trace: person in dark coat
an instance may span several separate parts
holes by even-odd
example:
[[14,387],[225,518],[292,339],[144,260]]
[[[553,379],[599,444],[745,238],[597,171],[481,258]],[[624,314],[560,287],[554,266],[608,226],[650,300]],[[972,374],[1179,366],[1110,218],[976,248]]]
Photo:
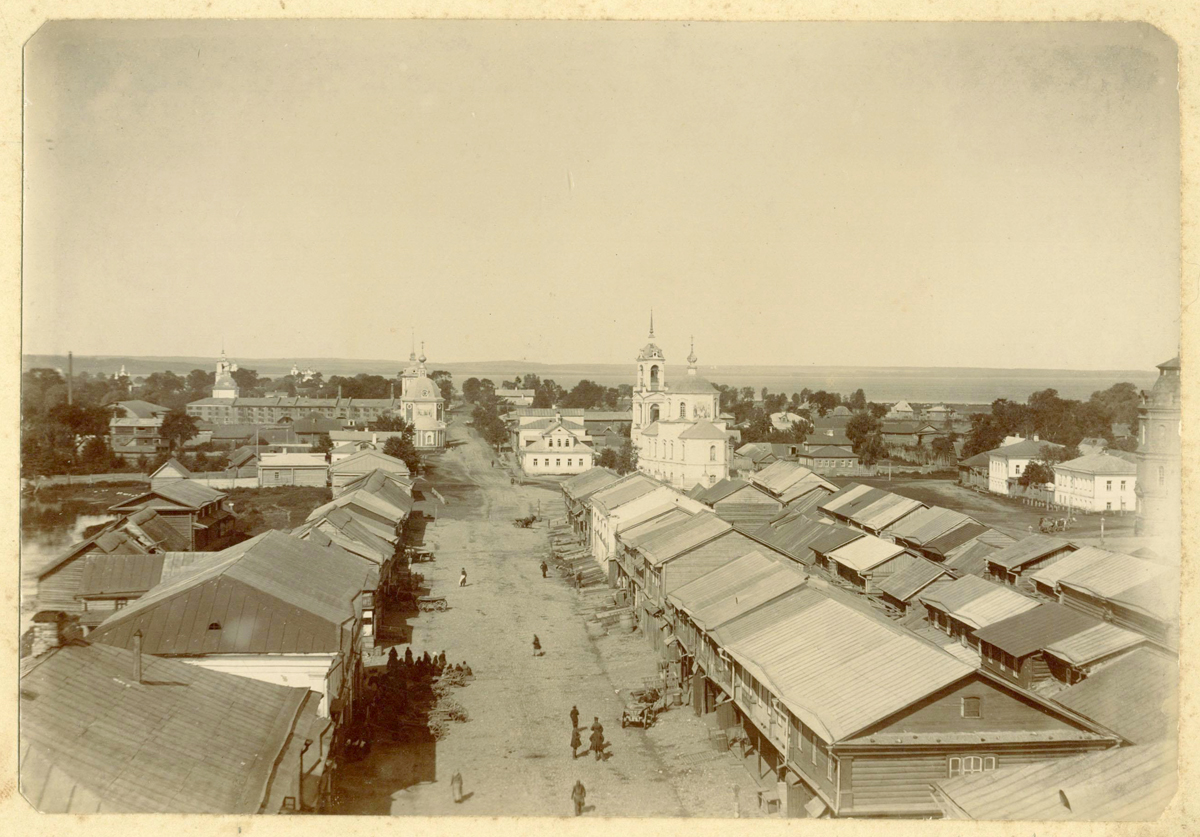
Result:
[[583,585],[583,575],[581,571],[577,571],[575,575],[576,588],[581,589]]
[[400,663],[396,649],[393,647],[388,654],[386,670],[389,674],[395,671]]
[[548,564],[543,560],[540,566],[543,578],[547,578],[548,568]]
[[572,731],[570,744],[573,758],[578,758],[578,749],[582,744],[582,740],[579,728],[573,728]]
[[589,740],[590,742],[590,750],[594,752],[596,760],[601,760],[603,756],[604,746],[604,739],[602,729],[596,729],[594,728]]
[[411,647],[407,647],[405,653],[405,666],[411,667],[414,661],[413,657],[413,653]]
[[579,716],[579,712],[576,706],[573,705],[570,714],[571,724],[573,729],[580,727],[578,723]]
[[594,716],[594,721],[590,728],[594,732],[599,731],[602,735],[603,727],[599,721],[598,716]]
[[535,633],[533,640],[533,652],[534,656],[539,656],[541,653],[541,644],[539,639]]
[[571,796],[574,806],[575,816],[580,816],[583,812],[586,795],[586,790],[581,781],[577,780],[573,789]]
[[464,676],[469,677],[473,677],[473,671],[469,665],[464,661],[462,665],[462,669]]

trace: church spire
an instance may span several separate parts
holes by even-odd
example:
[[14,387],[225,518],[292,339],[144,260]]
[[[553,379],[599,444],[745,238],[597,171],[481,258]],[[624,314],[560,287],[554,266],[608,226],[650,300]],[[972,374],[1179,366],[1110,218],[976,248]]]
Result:
[[652,339],[654,338],[654,330],[653,313],[653,309],[651,309],[650,314],[649,338]]
[[411,342],[410,360],[414,362],[417,358],[415,347],[415,328],[413,328],[411,332],[411,336],[412,344]]
[[689,369],[693,371],[696,369],[697,359],[694,349],[694,335],[691,338],[691,350],[689,355],[687,358]]
[[425,343],[426,342],[422,341],[421,346],[421,354],[419,358],[419,362],[423,365],[427,359],[425,353]]

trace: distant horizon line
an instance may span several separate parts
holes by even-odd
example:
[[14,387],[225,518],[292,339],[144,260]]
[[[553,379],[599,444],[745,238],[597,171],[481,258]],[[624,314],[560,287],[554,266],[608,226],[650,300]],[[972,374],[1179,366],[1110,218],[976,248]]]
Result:
[[[708,370],[781,369],[906,370],[927,370],[1013,372],[1121,373],[1146,374],[1158,364],[1144,368],[1019,366],[1007,367],[938,365],[883,365],[865,364],[737,363],[733,364],[699,364],[698,368]],[[431,360],[426,365],[432,370],[440,366],[479,367],[488,366],[593,367],[634,366],[637,361],[558,361],[518,360],[509,358],[496,360],[444,361]],[[236,363],[267,363],[275,365],[285,365],[326,361],[402,366],[409,358],[363,358],[328,356],[244,357],[229,356]],[[75,354],[75,360],[141,360],[161,363],[178,361],[191,363],[209,360],[215,362],[218,356],[198,355]],[[66,354],[23,352],[22,360],[36,357],[68,359]],[[683,363],[667,364],[683,368]]]

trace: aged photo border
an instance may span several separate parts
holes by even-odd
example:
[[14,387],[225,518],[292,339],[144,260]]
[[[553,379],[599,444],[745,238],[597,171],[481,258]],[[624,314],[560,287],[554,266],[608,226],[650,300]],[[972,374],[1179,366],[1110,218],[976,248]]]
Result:
[[[9,361],[0,368],[0,383],[6,393],[1,450],[9,478],[3,482],[7,501],[0,505],[6,564],[0,669],[5,685],[0,702],[0,821],[8,834],[123,835],[138,833],[254,834],[322,834],[332,825],[341,835],[502,833],[507,834],[592,834],[619,830],[625,834],[727,834],[741,825],[733,821],[523,818],[353,818],[145,816],[46,816],[36,814],[20,796],[17,778],[18,562],[19,504],[17,470],[21,341],[22,47],[45,21],[55,19],[253,19],[264,20],[360,18],[623,20],[886,21],[1142,21],[1158,28],[1176,43],[1179,59],[1182,184],[1182,337],[1185,415],[1183,450],[1184,491],[1181,630],[1180,741],[1196,740],[1196,637],[1187,617],[1200,610],[1196,600],[1197,572],[1188,565],[1196,551],[1197,421],[1193,417],[1200,349],[1200,188],[1198,109],[1200,105],[1200,10],[1178,3],[1143,0],[1065,0],[1052,4],[1018,0],[966,0],[875,2],[660,2],[545,3],[532,0],[395,0],[180,0],[174,3],[131,0],[28,0],[0,4],[0,41],[3,59],[0,75],[0,195],[5,211],[0,217],[0,259],[5,305],[0,308],[0,333]],[[889,835],[1163,834],[1181,832],[1199,819],[1192,798],[1198,759],[1193,749],[1181,745],[1179,793],[1160,822],[1119,824],[1043,823],[886,822]],[[757,835],[796,833],[798,828],[820,829],[822,833],[870,834],[880,827],[878,822],[758,820],[752,825]]]

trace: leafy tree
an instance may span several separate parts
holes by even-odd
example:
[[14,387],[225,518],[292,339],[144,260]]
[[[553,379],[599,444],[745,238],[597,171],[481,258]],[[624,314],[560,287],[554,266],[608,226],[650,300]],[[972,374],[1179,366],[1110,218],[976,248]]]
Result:
[[867,407],[867,400],[863,389],[860,388],[855,391],[846,402],[846,406],[855,411],[865,410]]
[[367,426],[369,430],[373,431],[388,432],[394,432],[403,431],[408,426],[407,422],[397,416],[392,416],[384,415],[369,421]]
[[852,444],[854,452],[862,456],[861,447],[867,439],[875,435],[880,435],[882,424],[880,420],[868,412],[860,412],[854,414],[847,422],[844,433]]
[[623,474],[631,473],[637,470],[637,452],[634,448],[630,440],[626,440],[623,444],[617,459],[616,469],[618,473]]
[[868,410],[872,416],[881,419],[885,417],[889,411],[889,405],[872,402],[868,406]]
[[185,379],[185,387],[189,400],[196,400],[208,396],[215,381],[215,372],[198,369],[193,369]]
[[313,441],[311,451],[315,453],[327,454],[334,448],[329,433],[323,432],[318,434]]
[[390,437],[384,444],[383,453],[387,455],[400,459],[405,462],[412,474],[419,473],[421,465],[421,457],[415,446],[414,439],[414,429],[412,425],[406,423],[405,427],[400,431],[402,435]]
[[199,432],[196,419],[181,409],[174,409],[164,415],[160,433],[163,439],[167,441],[170,452],[183,447],[189,439],[196,437]]
[[185,379],[170,371],[153,373],[146,377],[139,389],[139,398],[172,409],[182,408],[188,400],[186,383]]
[[619,456],[617,451],[610,447],[605,447],[601,452],[598,458],[597,464],[601,467],[616,470],[618,467],[618,462]]
[[[1088,402],[1094,404],[1108,416],[1110,423],[1127,424],[1132,428],[1136,428],[1140,403],[1140,394],[1135,384],[1123,382],[1114,385],[1106,390],[1093,392]],[[1107,437],[1111,439],[1111,426],[1110,433]]]
[[950,436],[939,436],[933,439],[931,446],[931,451],[938,461],[945,462],[952,462],[954,458],[955,452],[953,434]]
[[570,390],[562,402],[562,406],[569,408],[596,408],[603,407],[606,393],[606,388],[587,379],[583,379],[578,382],[575,387]]
[[234,380],[243,396],[249,393],[253,393],[257,391],[259,386],[259,381],[257,371],[252,369],[239,368],[231,373],[231,376]]
[[452,374],[445,370],[435,370],[430,375],[430,380],[434,382],[439,388],[441,396],[448,405],[453,398],[454,388]]
[[1034,460],[1029,462],[1017,480],[1022,486],[1041,485],[1054,482],[1055,478],[1054,472],[1051,466],[1043,462]]
[[866,437],[857,447],[855,451],[864,465],[873,465],[888,457],[888,450],[880,433],[876,432]]
[[822,390],[809,394],[808,402],[816,407],[819,416],[824,416],[838,406],[841,401],[840,395]]

